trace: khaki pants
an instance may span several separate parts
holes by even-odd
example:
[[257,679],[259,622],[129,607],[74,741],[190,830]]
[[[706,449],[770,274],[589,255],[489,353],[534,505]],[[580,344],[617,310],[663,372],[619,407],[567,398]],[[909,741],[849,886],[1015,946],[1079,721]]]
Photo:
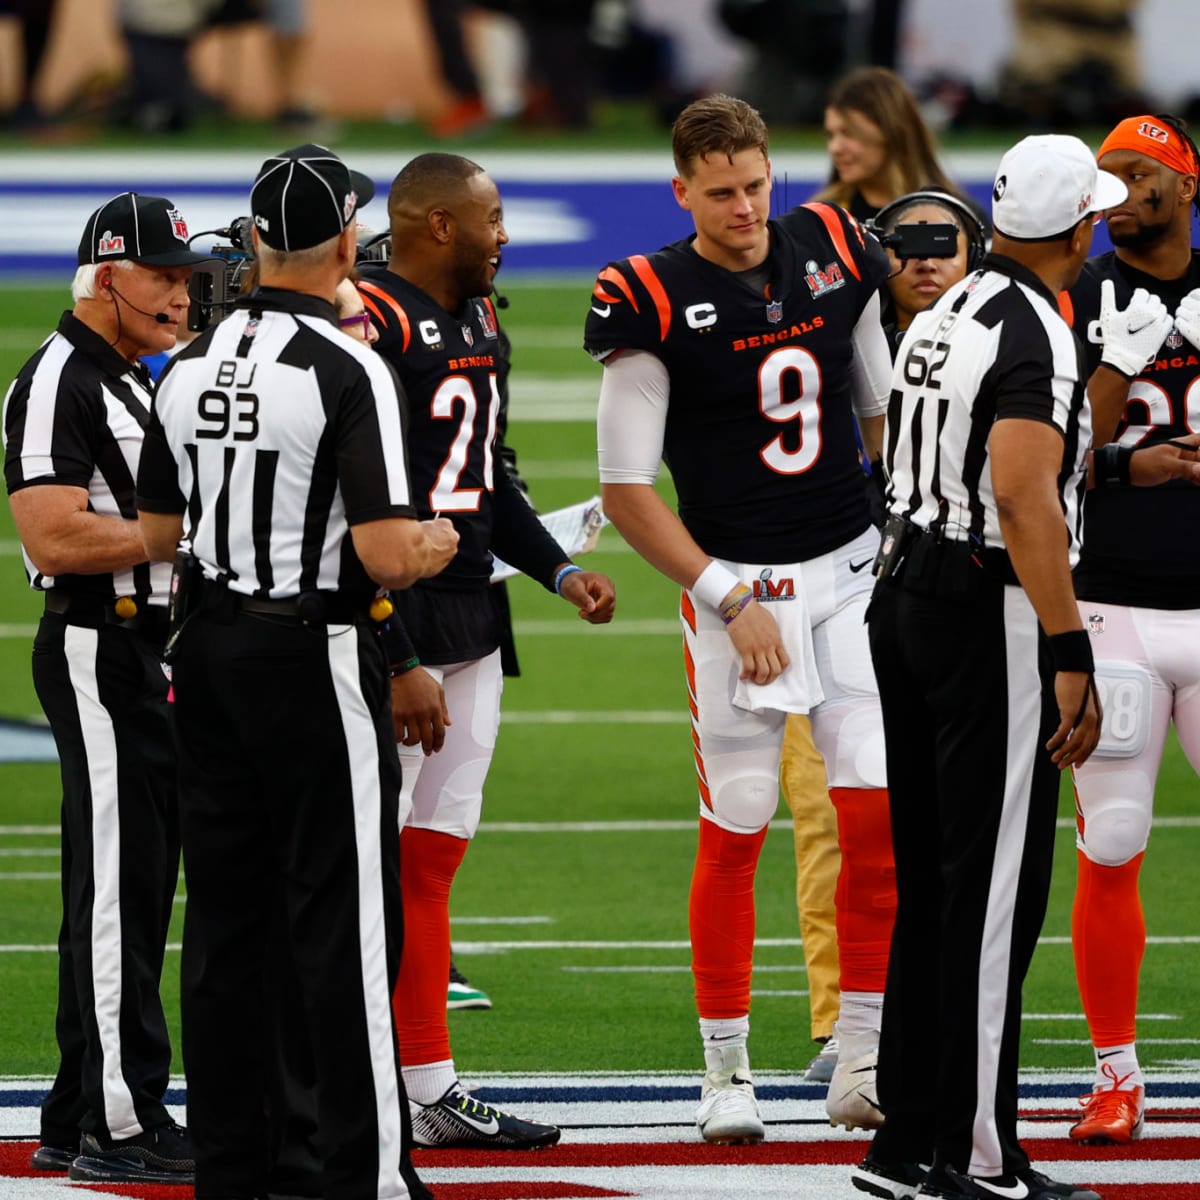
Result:
[[839,1009],[839,967],[836,926],[835,893],[841,862],[835,810],[828,793],[824,761],[813,743],[809,717],[793,714],[787,718],[781,765],[781,785],[793,819],[797,882],[797,909],[809,984],[811,1033],[814,1040],[830,1037]]

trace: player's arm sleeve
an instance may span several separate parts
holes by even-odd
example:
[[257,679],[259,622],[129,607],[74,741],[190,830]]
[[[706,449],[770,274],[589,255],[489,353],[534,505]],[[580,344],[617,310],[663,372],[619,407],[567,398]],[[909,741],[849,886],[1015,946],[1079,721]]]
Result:
[[490,547],[498,557],[553,592],[555,572],[563,564],[570,561],[570,557],[545,528],[512,477],[504,469],[495,472],[493,496],[494,520]]
[[662,457],[668,408],[669,376],[666,367],[658,357],[646,351],[628,350],[608,360],[603,371],[598,408],[598,457],[600,482],[612,484],[655,484]]
[[852,335],[854,356],[851,382],[854,413],[861,419],[881,416],[886,413],[890,392],[892,363],[886,335],[882,326],[880,296],[874,292],[859,318]]
[[387,620],[378,627],[379,636],[388,660],[390,671],[403,666],[419,655],[398,611],[394,611]]

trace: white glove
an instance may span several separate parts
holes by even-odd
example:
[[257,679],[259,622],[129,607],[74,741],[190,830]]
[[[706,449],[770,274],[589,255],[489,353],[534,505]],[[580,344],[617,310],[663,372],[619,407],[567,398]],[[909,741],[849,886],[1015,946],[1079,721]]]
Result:
[[1103,345],[1101,364],[1108,366],[1129,378],[1136,376],[1153,360],[1176,321],[1163,301],[1143,288],[1135,289],[1126,308],[1121,310],[1116,307],[1114,282],[1107,278],[1101,284],[1101,304],[1099,320]]
[[1175,314],[1175,327],[1180,334],[1195,347],[1200,348],[1200,288],[1196,288],[1187,294],[1180,303]]

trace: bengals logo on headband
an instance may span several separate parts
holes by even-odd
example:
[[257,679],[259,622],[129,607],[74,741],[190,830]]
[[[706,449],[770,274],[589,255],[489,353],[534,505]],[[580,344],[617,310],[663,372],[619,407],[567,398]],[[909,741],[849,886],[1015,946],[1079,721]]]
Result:
[[1157,125],[1147,121],[1142,121],[1137,128],[1137,133],[1141,136],[1148,138],[1165,145],[1169,143],[1170,137],[1169,131],[1162,128]]

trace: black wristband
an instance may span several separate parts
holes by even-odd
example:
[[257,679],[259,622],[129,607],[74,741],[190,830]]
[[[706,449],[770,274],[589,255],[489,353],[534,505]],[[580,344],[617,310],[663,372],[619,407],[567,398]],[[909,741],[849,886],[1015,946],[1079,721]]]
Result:
[[1049,636],[1048,639],[1054,666],[1056,672],[1077,672],[1090,674],[1094,672],[1094,658],[1089,634],[1081,629]]
[[1130,486],[1130,464],[1134,449],[1114,443],[1108,443],[1093,451],[1093,473],[1094,487],[1098,489],[1113,486]]

